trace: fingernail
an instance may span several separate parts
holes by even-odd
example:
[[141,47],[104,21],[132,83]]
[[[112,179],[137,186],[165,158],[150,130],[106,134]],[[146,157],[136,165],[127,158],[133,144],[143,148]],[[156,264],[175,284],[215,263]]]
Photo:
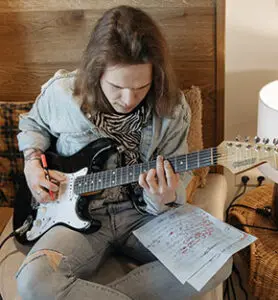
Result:
[[158,162],[161,163],[162,163],[163,159],[163,157],[159,155],[157,158]]

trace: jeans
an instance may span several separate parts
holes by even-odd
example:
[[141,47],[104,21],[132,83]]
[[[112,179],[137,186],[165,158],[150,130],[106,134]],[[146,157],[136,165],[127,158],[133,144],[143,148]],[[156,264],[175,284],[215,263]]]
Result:
[[[80,299],[90,299],[106,300],[115,299],[128,300],[132,299],[157,300],[166,299],[179,300],[199,293],[187,283],[183,285],[159,262],[151,252],[146,249],[131,232],[156,217],[150,214],[142,215],[136,210],[130,201],[108,204],[104,207],[95,211],[94,217],[102,222],[102,227],[96,232],[88,234],[75,231],[63,226],[55,226],[42,236],[30,251],[16,275],[19,293],[23,300]],[[106,285],[103,285],[89,281],[95,271],[101,267],[105,259],[116,250],[137,260],[141,265],[123,277]],[[228,277],[231,271],[231,259],[216,274],[206,285],[201,292],[207,291],[215,287]]]

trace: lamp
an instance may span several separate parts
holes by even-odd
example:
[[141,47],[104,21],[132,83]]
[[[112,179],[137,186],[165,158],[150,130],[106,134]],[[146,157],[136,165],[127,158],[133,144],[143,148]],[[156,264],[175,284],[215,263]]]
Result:
[[[259,92],[258,116],[257,135],[260,137],[266,138],[273,142],[276,146],[278,143],[278,80],[266,84]],[[278,169],[274,169],[268,162],[259,166],[259,170],[267,177],[274,181],[273,199],[272,208],[272,215],[273,219],[278,227]],[[277,165],[277,161],[273,165]],[[266,139],[265,142],[269,142]]]

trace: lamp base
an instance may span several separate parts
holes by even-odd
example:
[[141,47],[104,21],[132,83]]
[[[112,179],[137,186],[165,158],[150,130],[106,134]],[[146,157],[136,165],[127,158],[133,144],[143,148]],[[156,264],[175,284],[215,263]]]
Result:
[[276,225],[278,226],[278,185],[276,182],[274,185],[273,195],[272,210],[272,218]]

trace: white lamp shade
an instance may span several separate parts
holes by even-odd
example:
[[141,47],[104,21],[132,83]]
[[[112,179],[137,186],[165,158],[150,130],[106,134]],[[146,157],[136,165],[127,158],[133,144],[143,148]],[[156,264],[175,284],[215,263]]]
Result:
[[[274,138],[278,138],[278,80],[271,82],[264,86],[260,91],[259,95],[258,116],[258,120],[257,135],[261,138],[269,138],[270,142],[272,142]],[[267,162],[259,167],[260,171],[266,176],[278,184],[278,170],[273,169]]]

